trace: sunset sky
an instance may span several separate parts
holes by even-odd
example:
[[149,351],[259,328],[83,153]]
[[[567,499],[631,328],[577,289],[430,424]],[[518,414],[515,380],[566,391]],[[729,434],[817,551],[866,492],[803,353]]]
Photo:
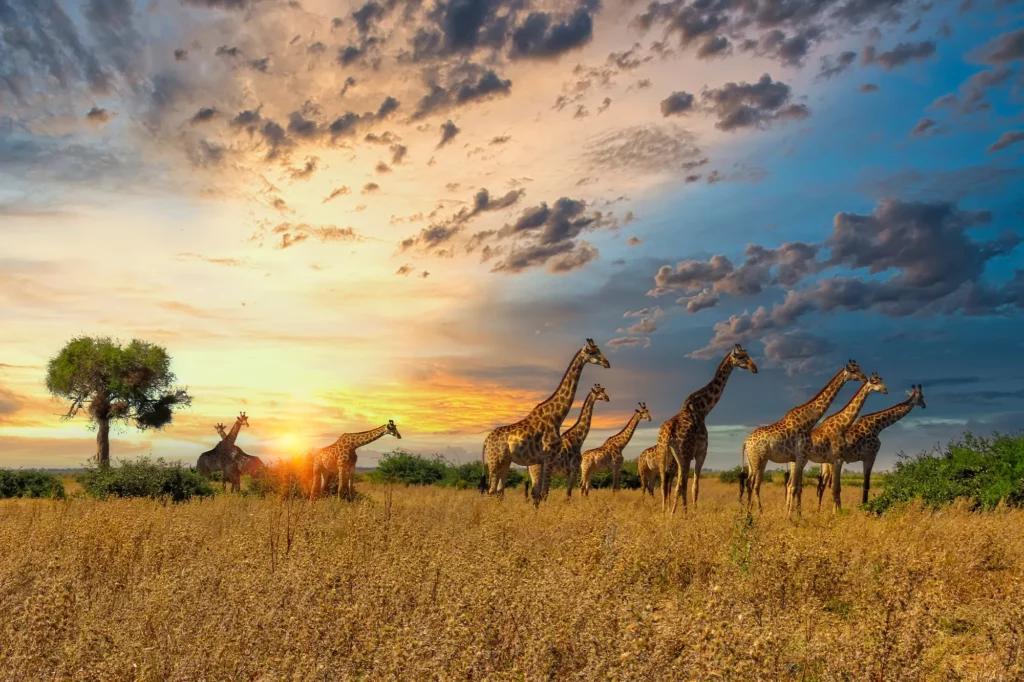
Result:
[[461,461],[476,458],[487,430],[520,419],[552,391],[576,349],[593,336],[613,367],[587,366],[578,396],[600,381],[612,400],[597,407],[588,448],[617,431],[642,399],[655,419],[639,429],[626,455],[634,458],[736,341],[746,345],[762,372],[736,372],[709,421],[711,469],[736,465],[743,436],[814,394],[850,358],[883,377],[890,395],[871,395],[864,411],[883,410],[920,382],[928,405],[884,433],[880,467],[890,467],[897,452],[928,449],[964,431],[1016,430],[1024,424],[1024,246],[1024,74],[1024,7],[1014,1],[902,2],[895,0],[672,0],[666,2],[495,0],[375,0],[353,3],[324,0],[0,0],[0,466],[75,467],[96,451],[85,417],[63,423],[43,384],[46,362],[72,337],[83,334],[155,341],[172,353],[174,371],[195,399],[163,432],[112,432],[113,459],[149,453],[189,461],[218,441],[212,425],[246,411],[251,423],[237,441],[250,455],[290,455],[394,418],[404,440],[382,440],[362,452],[361,467],[396,445]]

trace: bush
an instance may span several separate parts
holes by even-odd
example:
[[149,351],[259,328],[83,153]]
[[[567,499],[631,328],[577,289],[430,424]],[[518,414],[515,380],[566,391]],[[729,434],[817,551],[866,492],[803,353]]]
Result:
[[61,499],[65,497],[64,487],[58,476],[48,472],[36,470],[22,470],[0,469],[0,498],[52,498]]
[[[303,484],[307,484],[303,459],[298,460],[286,460],[266,463],[250,478],[247,486],[243,488],[243,494],[249,496],[264,497],[268,495],[278,495],[286,497],[305,497],[308,493]],[[336,494],[336,480],[331,482],[333,490],[331,494]]]
[[371,480],[382,483],[400,483],[406,485],[430,485],[442,482],[449,467],[443,457],[436,455],[430,459],[417,455],[413,455],[401,450],[396,450],[384,455],[371,475]]
[[922,453],[914,457],[906,457],[901,454],[894,470],[887,478],[884,492],[866,504],[864,508],[877,513],[882,513],[898,504],[920,498],[925,505],[935,508],[952,503],[959,498],[970,499],[972,509],[992,509],[1002,501],[1011,506],[1024,506],[1024,433],[1013,436],[995,433],[989,438],[977,437],[966,431],[959,440],[950,442],[942,452]]
[[184,467],[179,463],[169,463],[160,458],[152,461],[147,457],[141,457],[134,461],[124,461],[113,467],[99,468],[91,467],[77,477],[87,495],[102,499],[109,497],[146,497],[154,499],[164,499],[169,498],[175,502],[185,501],[195,496],[211,496],[215,493],[212,485],[197,472]]
[[719,471],[718,478],[720,482],[728,484],[738,484],[741,472],[746,468],[738,466],[731,469],[720,472]]

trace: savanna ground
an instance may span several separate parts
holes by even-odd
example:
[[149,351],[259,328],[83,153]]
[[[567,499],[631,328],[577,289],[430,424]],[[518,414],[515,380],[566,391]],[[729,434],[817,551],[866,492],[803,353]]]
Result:
[[[700,510],[663,518],[659,503],[634,491],[598,490],[567,504],[560,489],[537,511],[513,489],[502,502],[465,490],[359,484],[361,500],[353,503],[223,495],[182,504],[134,499],[7,500],[0,505],[0,678],[12,680],[591,680],[1024,680],[1024,511],[1004,509],[975,514],[958,505],[930,513],[915,507],[878,517],[855,509],[840,515],[814,512],[813,487],[805,488],[803,519],[785,520],[781,484],[764,485],[765,514],[748,519],[738,505],[735,486],[703,478]],[[859,486],[846,486],[843,500],[851,509],[859,500]]]

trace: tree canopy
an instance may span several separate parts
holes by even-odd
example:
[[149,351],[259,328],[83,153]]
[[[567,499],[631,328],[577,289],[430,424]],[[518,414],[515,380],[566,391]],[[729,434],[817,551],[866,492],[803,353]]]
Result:
[[53,396],[68,403],[68,409],[63,419],[73,419],[83,408],[97,427],[97,461],[102,466],[109,464],[109,425],[112,420],[132,425],[141,430],[162,428],[171,423],[174,409],[190,405],[191,397],[184,388],[175,386],[176,378],[170,368],[171,357],[162,346],[135,339],[125,346],[106,337],[83,336],[72,339],[48,363],[46,381],[47,388]]

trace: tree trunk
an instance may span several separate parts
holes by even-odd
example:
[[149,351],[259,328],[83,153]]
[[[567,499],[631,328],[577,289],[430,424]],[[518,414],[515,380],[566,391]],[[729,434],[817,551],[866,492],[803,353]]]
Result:
[[97,461],[97,465],[102,468],[109,467],[110,452],[109,437],[109,430],[110,422],[109,417],[96,417],[97,429],[97,437],[96,435],[97,449],[96,455]]

